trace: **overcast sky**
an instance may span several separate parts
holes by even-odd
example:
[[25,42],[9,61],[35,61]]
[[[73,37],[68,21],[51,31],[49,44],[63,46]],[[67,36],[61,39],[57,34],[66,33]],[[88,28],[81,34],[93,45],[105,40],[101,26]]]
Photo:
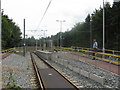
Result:
[[[1,0],[2,5],[1,8],[4,9],[4,14],[7,14],[11,20],[12,18],[15,23],[20,27],[22,33],[23,31],[23,21],[24,17],[26,19],[26,33],[29,37],[34,36],[36,37],[34,38],[38,38],[38,34],[40,38],[40,36],[43,36],[43,32],[40,30],[47,30],[46,35],[47,36],[54,35],[59,32],[60,32],[60,23],[55,21],[58,20],[64,20],[67,22],[63,22],[62,26],[62,30],[63,32],[71,29],[75,24],[79,22],[83,22],[88,14],[92,14],[95,9],[99,9],[100,5],[102,7],[103,0],[52,0],[52,1],[41,23],[40,22],[41,19],[50,0]],[[104,0],[110,2],[111,5],[113,2],[113,0]],[[27,31],[28,30],[37,30],[36,32],[34,31]]]

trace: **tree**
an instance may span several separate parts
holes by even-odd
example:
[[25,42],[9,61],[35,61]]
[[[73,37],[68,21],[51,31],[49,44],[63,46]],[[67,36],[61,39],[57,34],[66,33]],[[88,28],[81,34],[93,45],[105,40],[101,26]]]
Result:
[[[103,8],[100,7],[98,10],[96,8],[95,10],[91,15],[93,16],[90,16],[90,14],[88,14],[85,20],[85,22],[81,23],[79,23],[75,24],[73,28],[69,31],[62,33],[63,38],[62,42],[63,40],[63,45],[61,46],[68,47],[74,46],[81,47],[90,47],[91,40],[90,39],[90,27],[92,28],[92,39],[96,39],[98,41],[99,47],[100,48],[104,47],[103,46]],[[116,3],[114,3],[111,7],[110,3],[106,3],[104,9],[105,7],[105,48],[108,49],[113,49],[120,50],[120,29],[119,31],[120,27],[120,2]],[[54,45],[57,45],[57,43],[59,39],[58,36],[59,38],[59,33],[55,35],[50,38],[54,41]],[[93,25],[91,26],[90,26],[90,22]],[[92,21],[89,20],[92,19]]]
[[14,20],[8,18],[8,16],[7,15],[3,15],[2,13],[2,48],[4,49],[8,48],[12,48],[18,45],[21,40],[21,34],[23,33],[20,32],[20,28],[15,24],[16,23],[12,21]]

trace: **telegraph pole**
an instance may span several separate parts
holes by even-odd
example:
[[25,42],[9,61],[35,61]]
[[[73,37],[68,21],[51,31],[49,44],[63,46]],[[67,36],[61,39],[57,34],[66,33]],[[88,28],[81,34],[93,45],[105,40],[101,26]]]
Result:
[[90,48],[92,48],[92,16],[90,16]]
[[63,20],[56,20],[56,22],[60,22],[60,41],[59,45],[60,43],[60,49],[62,46],[62,23],[67,21]]
[[[1,21],[2,23],[1,16],[2,18],[1,13],[1,0],[0,1],[0,53],[2,56],[1,52],[2,54],[1,49],[1,29],[2,31],[1,24],[2,24]],[[2,76],[1,78],[2,74],[2,67],[0,67],[0,82],[2,82]],[[2,65],[2,57],[0,55],[0,65]],[[0,84],[0,89],[2,90],[2,84]]]
[[[105,53],[105,6],[104,8],[105,4],[104,6],[104,0],[103,1],[103,53]],[[103,57],[104,59],[104,54]]]
[[[1,0],[0,1],[0,41],[1,39],[1,30],[2,32],[1,23],[2,25],[1,21],[2,22],[1,18],[2,18],[1,14],[2,16],[1,11]],[[2,56],[1,51],[1,40],[0,43],[0,53]],[[1,61],[1,56],[0,59]],[[3,11],[2,12],[3,14]]]
[[37,50],[37,38],[36,40],[36,52]]
[[45,37],[46,39],[45,32],[46,31],[48,30],[40,30],[43,31],[44,39],[43,48],[45,51],[46,47],[46,42]]
[[23,44],[24,42],[23,47],[23,54],[25,57],[25,18],[23,22],[24,26],[23,24],[24,28],[23,26],[24,30],[24,34],[23,35],[24,38],[23,39]]
[[105,44],[105,17],[104,4],[104,0],[103,1],[103,53],[105,48],[104,42]]

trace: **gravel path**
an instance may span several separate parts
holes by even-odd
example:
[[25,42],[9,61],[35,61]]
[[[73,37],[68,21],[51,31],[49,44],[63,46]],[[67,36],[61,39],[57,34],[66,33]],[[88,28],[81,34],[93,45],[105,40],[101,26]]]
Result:
[[[8,79],[10,78],[14,80],[15,80],[15,85],[20,86],[22,88],[32,88],[31,83],[31,79],[33,75],[33,71],[31,69],[32,67],[30,66],[32,66],[30,58],[30,54],[28,52],[25,57],[15,54],[12,54],[6,58],[2,60],[2,78],[3,88],[5,88],[6,84],[11,81]],[[10,72],[12,75],[12,77],[10,77]]]

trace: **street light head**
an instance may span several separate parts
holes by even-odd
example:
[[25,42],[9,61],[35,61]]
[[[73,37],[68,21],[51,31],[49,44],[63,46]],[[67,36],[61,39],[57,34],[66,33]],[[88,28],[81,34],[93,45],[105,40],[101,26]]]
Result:
[[56,22],[59,22],[59,20],[56,20]]
[[43,31],[48,31],[46,30],[40,30]]
[[63,20],[56,20],[56,22],[67,22],[65,20],[61,21]]
[[64,19],[63,22],[66,22]]

